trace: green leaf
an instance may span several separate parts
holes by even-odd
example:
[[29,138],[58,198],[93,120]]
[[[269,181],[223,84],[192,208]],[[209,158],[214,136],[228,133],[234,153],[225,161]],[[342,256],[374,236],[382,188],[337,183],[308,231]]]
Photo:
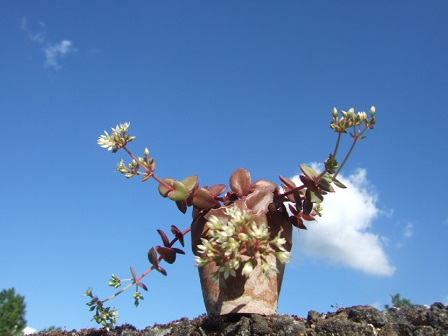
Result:
[[189,192],[192,192],[194,189],[198,184],[198,177],[195,175],[187,177],[183,180],[182,181],[182,182],[185,186]]
[[314,203],[321,203],[323,200],[323,196],[316,192],[314,192],[309,189],[308,188],[305,195],[307,200],[308,201]]
[[242,197],[249,194],[250,190],[251,182],[251,176],[249,172],[245,169],[241,168],[239,168],[231,175],[230,182],[230,186],[232,190],[236,193],[238,197]]
[[318,173],[312,168],[308,166],[304,165],[299,165],[300,168],[304,174],[314,180],[318,177]]
[[344,188],[343,189],[347,188],[346,186],[335,178],[332,179],[332,180],[334,184],[340,188]]
[[334,190],[331,185],[331,184],[326,177],[326,175],[325,174],[323,178],[319,180],[318,185],[320,188],[328,192],[334,192]]
[[[158,189],[161,196],[164,197],[168,197],[168,193],[172,190],[163,185],[164,184],[159,184],[159,185]],[[167,178],[163,179],[163,182],[167,184],[168,186],[172,187],[174,180],[171,178]]]
[[169,192],[168,194],[168,198],[174,201],[179,201],[184,200],[188,198],[190,194],[187,188],[182,182],[178,181],[173,181],[173,186],[174,190]]
[[303,215],[308,215],[312,212],[313,208],[313,203],[308,201],[305,199],[303,202],[303,214],[302,217],[304,217]]

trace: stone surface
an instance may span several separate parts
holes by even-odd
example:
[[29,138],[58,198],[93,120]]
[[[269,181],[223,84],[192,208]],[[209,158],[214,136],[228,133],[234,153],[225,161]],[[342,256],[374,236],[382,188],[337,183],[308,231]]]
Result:
[[136,336],[222,336],[226,335],[235,336],[267,335],[274,336],[317,336],[321,335],[330,336],[409,336],[448,336],[448,307],[440,303],[435,303],[429,307],[420,305],[407,306],[399,308],[391,308],[385,311],[381,311],[371,306],[357,306],[339,309],[335,312],[330,312],[325,314],[310,310],[306,319],[288,315],[278,315],[264,316],[256,314],[238,314],[218,317],[202,315],[192,320],[185,318],[163,325],[156,325],[148,327],[141,331],[136,330],[133,326],[126,324],[108,332],[104,329],[89,329],[66,331],[56,331],[41,335],[56,336],[60,335],[81,336],[109,335]]

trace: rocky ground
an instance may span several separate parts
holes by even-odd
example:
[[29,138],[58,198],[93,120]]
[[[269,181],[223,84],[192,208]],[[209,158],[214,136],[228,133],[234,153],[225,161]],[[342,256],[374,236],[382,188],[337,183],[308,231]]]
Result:
[[309,312],[307,318],[287,315],[264,316],[253,314],[218,317],[210,317],[203,315],[191,320],[186,318],[163,325],[155,325],[139,331],[130,325],[123,325],[108,332],[103,329],[85,329],[78,331],[55,331],[44,335],[57,336],[61,335],[80,336],[94,335],[153,336],[204,336],[239,335],[244,336],[255,335],[310,336],[325,335],[340,336],[344,335],[351,336],[375,335],[380,336],[398,336],[417,335],[422,336],[441,335],[448,336],[448,307],[441,303],[435,303],[430,306],[415,305],[398,308],[391,308],[385,311],[380,311],[372,306],[356,306],[348,308],[341,308],[334,312],[324,314],[313,311]]

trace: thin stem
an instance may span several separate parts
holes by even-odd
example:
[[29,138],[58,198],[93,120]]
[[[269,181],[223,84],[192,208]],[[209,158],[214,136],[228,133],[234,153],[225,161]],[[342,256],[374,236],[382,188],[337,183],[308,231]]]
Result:
[[340,142],[342,135],[342,133],[340,132],[338,132],[338,137],[336,145],[334,150],[333,157],[336,157],[339,147]]
[[172,191],[175,189],[169,185],[162,180],[157,176],[154,173],[149,167],[140,162],[136,156],[125,146],[121,147],[126,151],[139,166],[147,172],[147,176],[148,175],[152,177],[160,184],[167,189],[171,191]]
[[[344,159],[343,163],[340,166],[336,172],[333,176],[334,180],[335,179],[343,168],[351,154],[358,140],[360,140],[363,134],[367,129],[367,126],[363,131],[359,133],[359,135],[354,134],[354,140],[349,150],[349,151]],[[355,131],[355,128],[354,129]]]
[[[104,300],[100,301],[103,304],[108,301],[116,297],[130,288],[138,282],[144,278],[156,268],[155,266],[152,266],[139,277],[135,279],[132,279],[131,283],[114,294]],[[172,247],[178,240],[176,236],[170,243],[168,247]],[[190,227],[185,230],[182,233],[183,236],[187,234],[191,231],[191,227]],[[157,262],[160,263],[163,259],[160,255]]]
[[300,186],[278,195],[281,197],[287,196],[294,193],[295,192],[305,188],[305,186],[303,185]]

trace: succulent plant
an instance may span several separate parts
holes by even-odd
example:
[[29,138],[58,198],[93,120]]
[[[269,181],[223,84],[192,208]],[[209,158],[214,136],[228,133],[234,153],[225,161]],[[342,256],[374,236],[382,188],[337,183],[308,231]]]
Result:
[[[293,226],[299,229],[306,229],[305,221],[314,221],[316,216],[321,216],[324,196],[335,191],[334,186],[345,188],[337,177],[349,158],[357,142],[365,138],[365,132],[376,124],[375,108],[371,107],[369,116],[364,112],[355,113],[353,108],[339,113],[334,107],[330,126],[338,135],[335,148],[325,161],[323,172],[317,172],[309,166],[301,165],[300,186],[290,179],[279,175],[280,185],[268,180],[253,181],[250,173],[241,167],[231,174],[228,192],[226,185],[200,186],[197,176],[193,175],[180,180],[169,178],[160,178],[156,173],[156,162],[146,147],[142,156],[135,156],[127,146],[137,138],[129,134],[130,122],[117,125],[110,134],[106,133],[100,136],[96,143],[114,153],[123,150],[130,156],[131,160],[128,164],[121,158],[116,169],[127,178],[141,176],[143,181],[153,179],[157,182],[160,195],[175,202],[179,210],[184,214],[191,206],[193,219],[191,226],[182,231],[174,225],[170,228],[173,238],[169,239],[167,234],[162,230],[157,230],[163,245],[150,248],[148,254],[150,268],[139,277],[131,267],[132,278],[127,280],[131,283],[105,300],[100,300],[90,289],[85,293],[90,299],[89,304],[91,311],[95,310],[94,320],[108,328],[116,323],[117,311],[104,307],[104,303],[134,286],[136,290],[133,295],[136,307],[143,296],[139,289],[148,290],[141,280],[154,270],[166,275],[166,270],[159,265],[164,261],[170,264],[175,263],[177,254],[185,254],[183,250],[174,246],[178,241],[184,248],[184,236],[192,231],[193,250],[199,267],[213,261],[220,267],[215,277],[223,272],[225,278],[232,276],[238,271],[249,277],[252,267],[261,264],[266,275],[277,270],[275,266],[265,262],[264,255],[275,254],[278,260],[284,263],[289,260],[291,243],[282,236],[283,230],[290,230]],[[353,141],[340,166],[337,159],[342,136],[348,131]],[[123,280],[112,274],[109,285],[115,288],[121,287]],[[270,226],[270,220],[274,217],[282,223],[279,227]]]

